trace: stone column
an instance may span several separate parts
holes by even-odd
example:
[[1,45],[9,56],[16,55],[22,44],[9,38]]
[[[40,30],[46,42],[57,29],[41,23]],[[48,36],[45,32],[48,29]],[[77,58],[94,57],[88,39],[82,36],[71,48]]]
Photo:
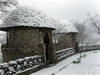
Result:
[[79,42],[75,42],[75,51],[76,53],[79,52]]

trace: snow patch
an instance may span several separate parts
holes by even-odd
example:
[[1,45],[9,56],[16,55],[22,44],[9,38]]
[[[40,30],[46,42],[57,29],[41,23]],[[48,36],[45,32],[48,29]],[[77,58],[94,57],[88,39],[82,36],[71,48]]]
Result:
[[94,51],[88,52],[87,52],[81,54],[86,54],[87,55],[86,58],[84,58],[82,59],[80,64],[72,64],[72,61],[78,58],[79,58],[80,54],[75,55],[68,58],[60,62],[54,66],[47,68],[45,68],[39,71],[32,74],[30,75],[52,75],[53,72],[55,75],[100,75],[100,50],[99,50],[95,52],[98,52],[96,53],[92,52]]

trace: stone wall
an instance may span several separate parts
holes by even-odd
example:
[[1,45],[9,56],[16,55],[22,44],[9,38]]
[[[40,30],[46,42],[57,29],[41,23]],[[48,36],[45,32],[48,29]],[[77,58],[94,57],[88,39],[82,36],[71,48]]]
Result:
[[49,59],[50,58],[53,56],[53,57],[55,56],[51,54],[52,53],[51,52],[55,51],[52,49],[52,39],[51,35],[52,37],[51,32],[52,32],[51,29],[43,28],[27,28],[29,27],[22,28],[21,27],[17,28],[13,29],[13,28],[8,31],[7,36],[8,37],[7,40],[7,44],[2,46],[3,60],[3,62],[12,60],[16,60],[16,59],[25,57],[26,56],[42,55],[45,55],[45,46],[44,41],[43,39],[46,33],[48,34],[50,42],[50,45],[49,46],[51,51],[50,54],[52,55],[50,55]]

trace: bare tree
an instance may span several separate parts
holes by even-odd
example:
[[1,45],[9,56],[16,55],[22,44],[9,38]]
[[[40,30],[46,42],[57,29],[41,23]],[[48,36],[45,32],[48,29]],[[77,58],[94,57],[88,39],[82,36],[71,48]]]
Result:
[[65,25],[62,24],[58,21],[60,20],[55,20],[55,22],[54,27],[57,29],[53,31],[53,39],[54,43],[57,43],[60,36],[64,35],[62,34],[60,34],[63,29],[64,29]]
[[[12,13],[11,12],[14,7],[18,7],[18,0],[0,0],[0,22],[2,22],[3,22],[5,18],[10,14],[8,13]],[[2,41],[0,38],[0,43],[5,43],[6,39],[5,41],[5,34],[1,35],[0,36],[1,37],[3,37]],[[1,24],[2,23],[0,23],[0,24]]]
[[77,29],[78,30],[77,41],[79,42],[80,46],[81,46],[85,45],[86,41],[87,38],[89,34],[88,35],[89,32],[85,24],[86,24],[86,22],[82,22],[77,21],[73,22],[73,23]]
[[[86,22],[84,21],[85,22],[80,22],[77,20],[78,21],[74,21],[73,24],[74,26],[75,24],[75,28],[76,27],[78,31],[77,40],[78,41],[80,46],[83,46],[87,44],[87,39],[89,36],[88,37],[89,33],[88,35],[88,30],[86,26]],[[80,50],[80,63],[81,61],[81,48]],[[88,42],[89,42],[89,41],[88,40]]]
[[94,30],[93,31],[100,35],[100,15],[97,14],[93,15],[89,13],[88,16],[88,20],[90,24],[90,26],[91,24]]
[[99,38],[96,38],[90,37],[86,39],[86,44],[85,42],[86,46],[93,45],[97,45]]
[[55,26],[56,30],[55,31],[56,33],[60,33],[64,28],[66,26],[62,24],[58,21],[60,20],[57,20]]

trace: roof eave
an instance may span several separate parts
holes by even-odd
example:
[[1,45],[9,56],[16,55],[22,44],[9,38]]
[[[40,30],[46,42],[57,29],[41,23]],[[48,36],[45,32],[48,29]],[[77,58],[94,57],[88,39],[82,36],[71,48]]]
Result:
[[8,31],[13,28],[22,28],[20,27],[24,28],[26,27],[29,28],[45,28],[53,30],[57,30],[54,28],[49,27],[51,28],[48,27],[38,27],[26,26],[13,26],[11,27],[1,27],[0,30],[3,31]]

